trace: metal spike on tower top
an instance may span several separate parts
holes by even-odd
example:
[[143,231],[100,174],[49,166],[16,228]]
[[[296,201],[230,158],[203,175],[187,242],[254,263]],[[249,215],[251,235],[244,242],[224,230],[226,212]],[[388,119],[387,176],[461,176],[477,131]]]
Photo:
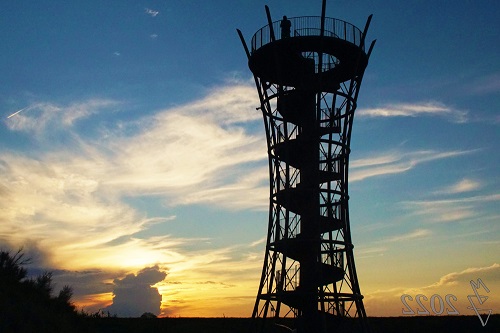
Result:
[[351,133],[360,85],[375,41],[366,48],[365,39],[371,19],[370,14],[363,31],[348,22],[325,16],[327,0],[323,0],[321,16],[287,17],[273,21],[268,7],[265,6],[268,24],[254,33],[249,48],[240,30],[237,30],[248,58],[248,65],[254,76],[264,120],[268,148],[270,192],[268,233],[263,268],[253,313],[256,332],[269,332],[285,326],[300,333],[342,331],[368,331],[364,306],[355,268],[349,218],[348,171]]

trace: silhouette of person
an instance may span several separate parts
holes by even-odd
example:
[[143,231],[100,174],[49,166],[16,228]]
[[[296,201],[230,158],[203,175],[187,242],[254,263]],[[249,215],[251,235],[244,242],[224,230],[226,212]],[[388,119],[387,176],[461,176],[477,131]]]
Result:
[[287,17],[288,16],[283,16],[283,18],[280,24],[281,30],[281,38],[286,38],[290,37],[291,25],[290,19],[289,21]]

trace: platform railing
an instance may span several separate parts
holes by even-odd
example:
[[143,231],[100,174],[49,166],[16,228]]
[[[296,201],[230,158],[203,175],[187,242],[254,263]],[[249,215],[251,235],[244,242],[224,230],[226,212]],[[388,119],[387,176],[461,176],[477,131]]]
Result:
[[[362,31],[352,24],[342,20],[326,17],[325,19],[324,32],[324,36],[338,38],[354,44],[360,47],[364,50],[364,45],[361,45],[362,37]],[[287,19],[291,22],[290,36],[294,37],[301,36],[321,36],[321,16],[302,16],[300,17],[291,17]],[[260,29],[253,35],[251,43],[252,53],[261,47],[271,42],[271,32],[270,25],[266,25]],[[282,30],[280,26],[282,21],[281,19],[272,23],[275,39],[278,40],[282,38]]]

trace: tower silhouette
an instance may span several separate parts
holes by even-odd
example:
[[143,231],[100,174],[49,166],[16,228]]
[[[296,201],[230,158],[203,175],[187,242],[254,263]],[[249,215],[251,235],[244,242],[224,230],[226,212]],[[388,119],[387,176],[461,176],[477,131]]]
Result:
[[253,34],[250,50],[241,32],[237,30],[248,58],[249,67],[253,74],[260,100],[260,109],[263,114],[268,149],[270,188],[269,222],[264,263],[253,314],[258,332],[268,332],[284,326],[303,332],[326,332],[334,329],[367,331],[366,316],[355,267],[349,220],[348,169],[352,125],[362,78],[375,41],[366,49],[365,38],[371,19],[370,15],[363,31],[348,22],[325,16],[327,0],[323,0],[321,17],[295,17],[272,21],[269,7],[265,6],[268,24]]

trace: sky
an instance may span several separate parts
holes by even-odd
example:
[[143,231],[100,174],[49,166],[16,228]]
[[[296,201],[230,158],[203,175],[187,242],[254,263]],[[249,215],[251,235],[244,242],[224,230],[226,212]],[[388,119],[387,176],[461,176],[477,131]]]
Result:
[[[72,285],[76,307],[88,312],[107,311],[124,317],[141,315],[144,311],[170,317],[251,317],[264,257],[269,191],[265,135],[256,88],[236,29],[240,28],[248,44],[254,32],[267,24],[264,5],[269,5],[273,18],[322,15],[320,0],[104,1],[19,0],[0,3],[0,249],[22,249],[34,259],[30,272],[53,271],[57,289]],[[500,170],[500,44],[498,40],[500,3],[491,0],[477,1],[340,1],[328,1],[326,15],[363,27],[369,14],[374,14],[367,40],[377,39],[360,91],[352,136],[350,164],[350,206],[351,228],[358,277],[368,316],[403,316],[403,295],[415,311],[417,294],[450,298],[460,314],[473,315],[467,296],[474,294],[469,281],[483,281],[478,293],[489,297],[482,307],[500,313]]]

